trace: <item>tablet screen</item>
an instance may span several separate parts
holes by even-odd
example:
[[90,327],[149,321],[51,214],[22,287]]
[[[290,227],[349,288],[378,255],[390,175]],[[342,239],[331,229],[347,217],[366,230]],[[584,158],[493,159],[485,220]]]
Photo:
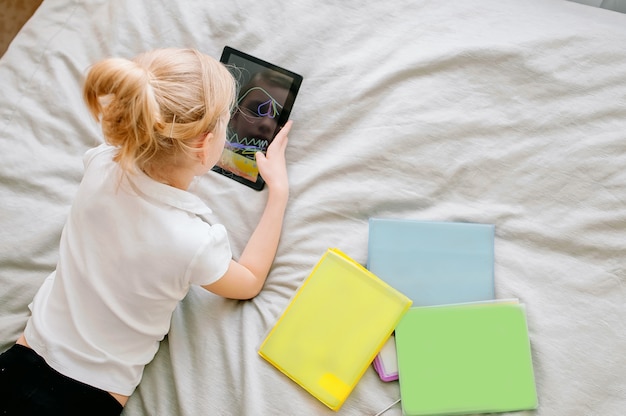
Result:
[[213,170],[257,190],[261,190],[265,182],[259,174],[254,154],[259,151],[265,152],[271,141],[288,120],[290,112],[302,81],[302,76],[227,46],[223,51],[220,61],[227,66],[237,81],[239,86],[237,101],[228,126],[225,146],[221,158]]

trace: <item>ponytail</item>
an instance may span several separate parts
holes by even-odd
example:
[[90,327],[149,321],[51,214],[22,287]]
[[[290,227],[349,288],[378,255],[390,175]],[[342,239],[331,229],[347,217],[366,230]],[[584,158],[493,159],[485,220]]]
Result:
[[233,78],[225,67],[212,58],[191,49],[158,49],[138,56],[133,60],[110,58],[95,64],[88,73],[83,90],[84,99],[90,112],[101,124],[106,142],[118,149],[115,159],[125,171],[131,171],[138,167],[143,170],[148,164],[172,163],[180,152],[188,152],[193,149],[192,140],[204,133],[213,131],[233,105],[236,87]]

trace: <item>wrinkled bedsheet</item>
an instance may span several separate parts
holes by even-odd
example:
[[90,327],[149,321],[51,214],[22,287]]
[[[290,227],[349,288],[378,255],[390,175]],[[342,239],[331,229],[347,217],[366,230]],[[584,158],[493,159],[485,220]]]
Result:
[[[56,262],[58,239],[82,172],[82,153],[103,140],[81,101],[81,80],[90,63],[111,55],[131,57],[147,49],[166,46],[195,47],[217,58],[226,44],[303,74],[304,81],[291,117],[294,121],[288,152],[291,193],[282,239],[274,266],[261,294],[249,302],[226,300],[194,287],[175,312],[169,333],[123,415],[318,415],[335,414],[257,355],[258,345],[326,248],[337,247],[364,265],[367,259],[368,218],[379,217],[488,223],[496,225],[495,276],[497,298],[517,298],[526,305],[540,408],[525,415],[621,415],[626,407],[626,64],[626,15],[560,0],[375,1],[251,1],[45,0],[0,61],[0,352],[8,348],[24,329],[30,300]],[[268,191],[257,192],[212,171],[195,182],[192,188],[214,211],[212,220],[226,225],[235,257],[239,255],[259,218]],[[399,398],[398,382],[383,383],[370,367],[338,413],[342,415],[374,415]],[[401,415],[397,403],[384,415]]]

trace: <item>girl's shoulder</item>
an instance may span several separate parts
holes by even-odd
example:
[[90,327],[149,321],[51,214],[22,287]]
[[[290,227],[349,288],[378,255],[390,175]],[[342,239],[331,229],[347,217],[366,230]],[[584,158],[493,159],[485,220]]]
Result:
[[83,162],[85,169],[91,164],[93,160],[99,157],[106,157],[111,160],[116,151],[116,148],[110,145],[103,143],[96,147],[90,149],[86,151],[83,157]]

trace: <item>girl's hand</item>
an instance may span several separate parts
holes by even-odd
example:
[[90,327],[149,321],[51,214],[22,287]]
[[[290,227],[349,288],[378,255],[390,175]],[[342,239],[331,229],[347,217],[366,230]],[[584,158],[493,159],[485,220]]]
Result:
[[284,217],[289,195],[289,189],[286,166],[285,151],[292,122],[288,121],[269,146],[265,155],[260,152],[255,153],[259,171],[269,188],[269,193],[265,209],[257,226],[238,261],[233,260],[225,275],[220,279],[204,288],[218,295],[235,299],[249,299],[257,295],[262,288],[268,275],[276,254],[282,229]]
[[289,189],[288,179],[286,165],[285,152],[288,142],[288,134],[292,125],[292,121],[288,121],[276,136],[268,148],[265,155],[261,151],[255,154],[257,165],[260,173],[271,192],[281,192],[288,195]]

